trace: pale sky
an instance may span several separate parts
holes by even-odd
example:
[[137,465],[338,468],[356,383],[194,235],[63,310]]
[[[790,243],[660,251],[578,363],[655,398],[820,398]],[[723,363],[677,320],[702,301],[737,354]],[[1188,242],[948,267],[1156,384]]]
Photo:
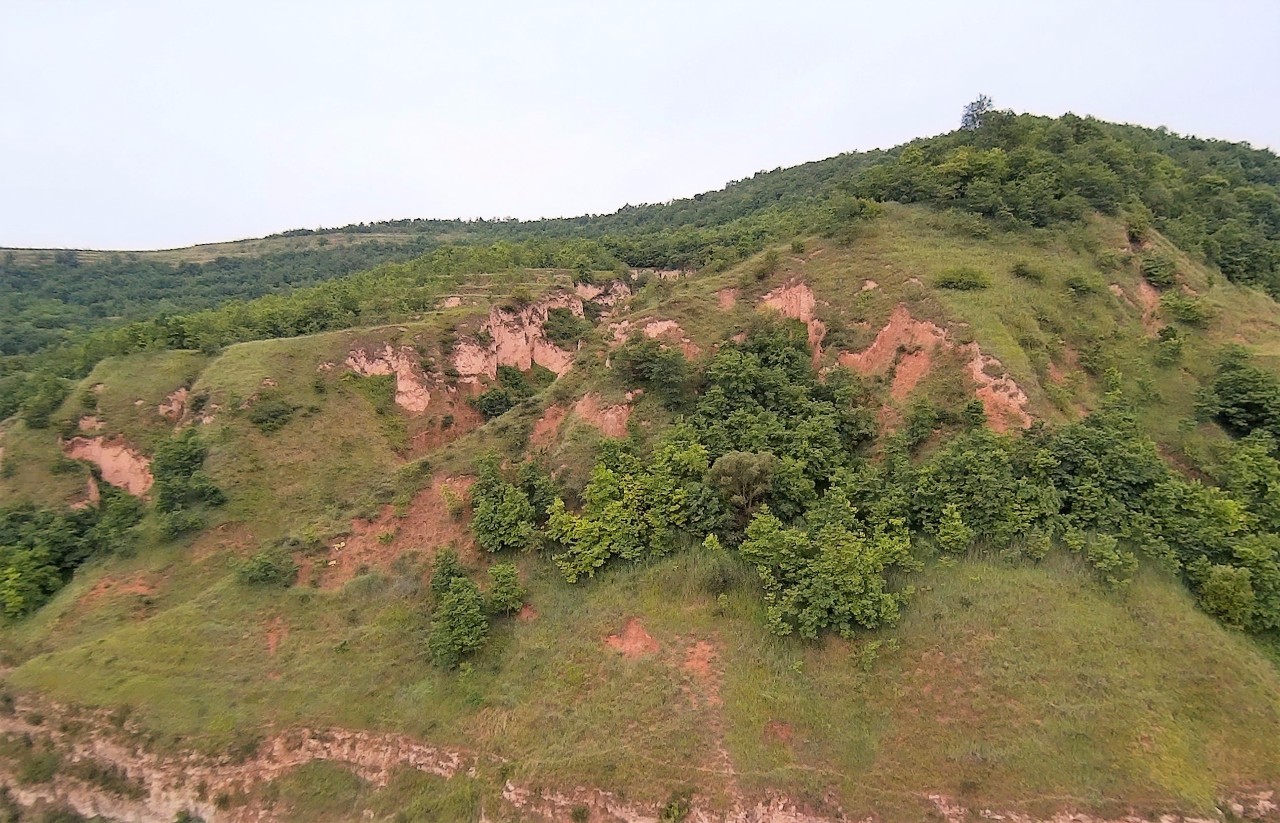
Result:
[[407,217],[538,217],[610,212],[623,205],[688,196],[761,171],[955,129],[964,104],[984,91],[1001,108],[1055,115],[1068,111],[1280,149],[1280,1],[1011,2],[749,2],[574,2],[437,2],[0,0],[0,247],[161,248],[263,235],[288,229]]

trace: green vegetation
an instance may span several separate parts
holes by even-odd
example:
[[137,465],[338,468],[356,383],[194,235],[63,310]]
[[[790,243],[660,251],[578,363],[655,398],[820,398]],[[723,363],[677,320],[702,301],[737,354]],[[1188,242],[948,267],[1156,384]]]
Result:
[[[1254,262],[1246,276],[1210,269],[1237,220],[1264,238],[1270,154],[1181,138],[1074,118],[1017,118],[979,105],[960,132],[880,154],[760,175],[702,198],[573,221],[385,224],[378,231],[431,245],[429,255],[256,300],[104,323],[0,365],[0,400],[16,416],[0,424],[0,599],[6,696],[31,693],[119,718],[133,745],[251,759],[266,730],[351,728],[475,754],[476,768],[448,781],[403,768],[378,787],[335,765],[313,762],[219,804],[260,803],[294,819],[503,819],[505,787],[605,787],[665,820],[764,796],[784,796],[819,811],[837,802],[850,818],[927,819],[934,791],[967,806],[1045,817],[1064,811],[1211,814],[1231,792],[1280,780],[1280,537],[1280,344],[1272,299],[1239,283],[1271,284]],[[594,331],[601,306],[549,310],[543,334],[576,354],[567,375],[501,366],[493,383],[466,384],[452,355],[459,340],[491,345],[480,327],[494,308],[533,307],[619,276],[635,291]],[[143,502],[102,484],[102,504],[79,509],[90,470],[61,453],[71,435],[124,443],[149,460],[155,483]],[[109,765],[56,759],[38,742],[0,755],[35,780],[68,773],[124,798],[139,788]],[[397,406],[395,375],[356,376],[347,358],[387,348],[410,355],[431,396],[424,413]],[[682,343],[613,334],[654,321],[678,323]],[[759,310],[764,294],[783,294],[804,323]],[[1227,182],[1202,206],[1189,193],[1215,174]],[[623,272],[628,267],[697,269],[690,274]]]

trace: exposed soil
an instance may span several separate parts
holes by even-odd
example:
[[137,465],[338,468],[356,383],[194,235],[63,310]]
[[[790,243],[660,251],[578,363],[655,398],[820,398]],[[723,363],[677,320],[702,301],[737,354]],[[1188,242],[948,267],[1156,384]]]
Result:
[[631,406],[625,404],[609,406],[601,406],[601,396],[597,393],[591,391],[578,400],[573,407],[573,411],[577,417],[599,429],[605,436],[617,438],[627,436],[627,424],[632,410]]
[[181,420],[186,412],[189,390],[185,387],[181,387],[168,395],[165,401],[159,404],[157,408],[158,414],[168,420],[175,423]]
[[621,653],[625,658],[633,659],[656,653],[660,647],[657,641],[646,631],[638,618],[633,617],[628,619],[620,633],[611,635],[604,639],[605,644]]
[[890,390],[890,394],[893,399],[900,402],[906,399],[919,382],[931,371],[933,359],[933,349],[923,348],[916,351],[906,353],[898,360]]
[[1137,304],[1132,300],[1120,284],[1109,284],[1108,289],[1115,297],[1119,299],[1128,307],[1134,309],[1138,308]]
[[698,640],[685,650],[684,659],[681,665],[682,670],[690,675],[703,701],[708,705],[717,706],[721,705],[720,688],[720,672],[715,666],[718,656],[715,646],[710,641]]
[[584,300],[590,300],[607,307],[611,307],[631,296],[632,291],[628,285],[620,280],[614,280],[602,286],[594,284],[576,284],[575,293]]
[[735,308],[740,292],[738,288],[725,288],[717,292],[718,307],[722,310],[731,310]]
[[535,364],[545,367],[559,376],[571,369],[574,353],[564,350],[547,339],[543,330],[549,311],[554,308],[567,308],[579,317],[583,315],[582,298],[575,294],[559,293],[522,308],[511,310],[498,306],[493,307],[480,330],[487,332],[490,340],[486,343],[471,337],[458,342],[453,351],[453,364],[462,382],[475,383],[482,377],[495,380],[498,365],[512,366],[526,372]]
[[530,444],[535,447],[544,447],[553,442],[568,411],[562,404],[554,404],[546,409],[542,416],[534,424],[530,436]]
[[533,605],[525,602],[520,609],[516,616],[516,620],[521,623],[530,623],[538,619],[539,613]]
[[864,282],[860,290],[864,292],[873,290],[879,287],[878,282],[867,278]]
[[[451,544],[461,552],[475,551],[469,525],[470,515],[464,510],[457,519],[448,511],[445,488],[451,489],[458,499],[464,499],[475,477],[457,477],[435,477],[411,502],[404,517],[396,517],[395,506],[386,505],[377,518],[371,521],[358,519],[351,522],[351,534],[331,545],[328,554],[314,558],[304,557],[299,576],[300,582],[309,583],[314,579],[322,589],[338,589],[365,569],[387,569],[402,553],[419,550],[427,560],[441,547]],[[391,539],[384,538],[386,534],[394,535]]]
[[462,298],[458,296],[453,296],[446,298],[440,303],[439,308],[444,309],[448,309],[460,307],[462,304]]
[[121,440],[115,439],[74,437],[62,444],[64,454],[72,459],[88,461],[98,466],[105,481],[136,496],[143,496],[148,492],[154,481],[149,469],[150,461],[131,448]]
[[[484,422],[483,416],[460,395],[456,387],[446,385],[442,391],[437,391],[431,408],[436,417],[428,427],[413,434],[411,441],[413,453],[423,453],[439,448],[460,438],[480,427]],[[452,418],[451,424],[445,428],[444,419],[447,415]]]
[[806,324],[808,332],[808,342],[813,354],[813,361],[815,366],[821,361],[822,343],[826,333],[826,325],[813,315],[818,303],[811,288],[804,282],[793,282],[767,293],[762,300],[762,305],[774,309],[784,316],[796,319]]
[[651,320],[645,324],[642,330],[643,335],[650,339],[659,339],[678,345],[686,358],[693,359],[699,356],[701,352],[700,347],[693,343],[676,321],[670,320]]
[[188,552],[190,559],[195,562],[201,562],[219,553],[228,552],[241,556],[257,544],[256,538],[243,523],[223,523],[212,529],[208,529],[200,533]]
[[[978,385],[976,394],[982,402],[989,425],[997,432],[1005,432],[1012,426],[1028,428],[1032,421],[1026,409],[1029,403],[1027,395],[1007,373],[998,359],[981,353],[976,343],[963,347],[970,355],[968,369],[972,378]],[[992,376],[993,371],[998,372],[1000,376]]]
[[957,350],[966,357],[967,371],[977,386],[975,394],[982,402],[990,425],[997,431],[1006,431],[1010,426],[1027,427],[1032,423],[1027,408],[1029,401],[1025,393],[1005,370],[998,359],[982,353],[977,343],[956,346],[948,340],[946,332],[934,323],[914,319],[905,305],[899,304],[867,350],[856,353],[842,352],[838,359],[841,365],[847,366],[864,375],[883,373],[896,363],[897,367],[890,393],[896,402],[905,399],[931,369],[934,355],[938,350]]
[[154,580],[150,575],[138,574],[126,579],[111,577],[103,577],[87,592],[79,597],[76,603],[77,610],[90,610],[103,600],[121,597],[150,597],[155,595],[157,591]]
[[[192,752],[165,756],[145,750],[139,728],[127,721],[123,730],[116,728],[107,711],[79,712],[19,694],[15,713],[0,716],[0,733],[24,736],[57,746],[64,761],[87,760],[118,768],[145,791],[136,801],[59,772],[49,783],[20,783],[7,764],[0,764],[0,779],[16,802],[28,807],[43,802],[70,806],[84,816],[99,816],[134,823],[169,823],[185,811],[213,822],[281,821],[290,810],[253,802],[219,809],[214,800],[220,796],[242,796],[310,762],[336,762],[375,787],[385,787],[397,771],[408,768],[446,778],[483,771],[478,767],[501,766],[501,759],[432,746],[404,735],[340,729],[293,728],[269,737],[248,758],[210,757]],[[613,823],[658,823],[662,809],[625,800],[616,793],[582,787],[560,790],[520,785],[507,780],[501,796],[522,818],[555,821],[575,820],[586,807],[589,820]],[[684,819],[690,823],[829,823],[848,819],[838,807],[822,814],[784,797],[746,799],[735,789],[730,809],[716,809],[697,804]],[[957,800],[941,794],[921,792],[922,816],[957,823],[977,819],[1002,820],[1012,823],[1139,823],[1152,818],[1135,814],[1112,820],[1067,810],[1043,819],[1016,812],[970,811]],[[1224,811],[1249,820],[1274,820],[1280,811],[1273,791],[1255,790],[1233,796],[1221,804]],[[766,739],[786,744],[793,734],[787,723],[771,721],[765,728]],[[1160,816],[1161,823],[1208,823],[1207,819],[1170,814]],[[46,718],[40,726],[23,719],[37,712]]]
[[96,506],[100,503],[101,495],[99,485],[94,477],[91,474],[86,480],[86,486],[84,498],[72,504],[71,508],[77,510]]
[[841,353],[839,357],[840,364],[851,368],[863,375],[883,373],[895,362],[900,349],[919,350],[934,350],[947,344],[945,332],[937,325],[927,321],[914,320],[905,305],[899,304],[892,313],[887,323],[880,331],[871,345],[861,353]]
[[1137,286],[1137,298],[1142,310],[1142,321],[1144,328],[1149,335],[1155,335],[1163,325],[1159,322],[1160,298],[1160,292],[1144,279],[1139,278]]
[[371,354],[363,349],[351,351],[344,362],[352,371],[365,376],[394,375],[396,387],[395,403],[411,413],[422,414],[430,405],[431,397],[426,378],[418,361],[417,352],[411,347],[396,349],[388,342],[382,350]]
[[104,426],[104,422],[97,415],[87,415],[80,417],[77,423],[78,429],[82,431],[100,431]]

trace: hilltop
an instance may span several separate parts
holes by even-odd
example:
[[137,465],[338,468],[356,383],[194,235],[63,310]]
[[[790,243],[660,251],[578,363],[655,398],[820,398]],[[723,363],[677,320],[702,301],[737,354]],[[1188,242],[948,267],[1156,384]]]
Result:
[[961,131],[894,149],[762,174],[703,197],[575,220],[470,225],[406,221],[368,236],[430,238],[415,256],[273,295],[66,329],[60,341],[6,361],[10,418],[0,425],[0,605],[4,610],[3,774],[13,804],[56,804],[117,819],[782,820],[1064,820],[1275,818],[1280,772],[1280,500],[1277,272],[1280,160],[1264,151],[1071,117],[1052,120],[979,110]]

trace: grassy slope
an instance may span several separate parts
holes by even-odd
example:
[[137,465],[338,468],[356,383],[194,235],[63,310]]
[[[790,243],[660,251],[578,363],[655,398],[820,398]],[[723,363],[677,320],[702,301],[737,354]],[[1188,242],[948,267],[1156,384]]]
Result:
[[[395,493],[394,435],[361,394],[330,374],[323,395],[314,391],[317,364],[340,360],[354,345],[390,339],[430,346],[442,327],[466,316],[455,311],[416,325],[238,345],[209,362],[180,353],[108,361],[87,382],[105,383],[99,402],[110,427],[147,447],[171,429],[150,413],[167,392],[188,381],[230,411],[270,379],[302,411],[278,434],[264,437],[236,412],[223,413],[205,430],[213,448],[209,468],[232,497],[219,528],[175,546],[146,541],[134,557],[95,560],[44,610],[0,637],[16,664],[9,682],[79,704],[130,705],[164,745],[222,749],[276,726],[332,724],[404,731],[435,742],[507,757],[511,776],[533,783],[600,786],[656,802],[693,780],[701,792],[723,800],[732,788],[781,791],[816,802],[831,788],[848,811],[881,810],[917,817],[928,789],[1029,812],[1069,805],[1207,808],[1219,790],[1280,782],[1280,673],[1250,644],[1197,612],[1178,582],[1146,569],[1127,595],[1106,592],[1064,557],[1036,567],[1004,567],[982,560],[929,568],[914,581],[919,591],[901,625],[857,640],[809,646],[767,635],[749,576],[720,604],[701,583],[721,560],[695,552],[570,589],[536,557],[522,559],[538,620],[503,623],[469,675],[440,675],[425,661],[426,618],[414,588],[420,569],[360,577],[341,591],[246,592],[231,579],[229,564],[262,539],[302,529],[338,529],[356,508]],[[1083,237],[968,236],[937,215],[894,207],[849,250],[814,242],[763,283],[731,272],[651,285],[635,302],[637,315],[675,319],[705,349],[750,316],[751,299],[793,276],[812,284],[839,347],[865,347],[897,302],[973,338],[1007,365],[1042,418],[1063,419],[1096,402],[1100,388],[1085,374],[1072,375],[1057,396],[1047,368],[1099,339],[1126,375],[1125,392],[1146,398],[1151,431],[1174,450],[1192,451],[1214,435],[1185,425],[1193,402],[1184,382],[1205,376],[1213,347],[1240,334],[1265,354],[1280,352],[1274,304],[1183,261],[1183,277],[1220,311],[1210,331],[1189,333],[1185,366],[1162,371],[1152,365],[1139,314],[1104,288],[1108,280],[1134,291],[1133,267],[1099,274],[1092,250],[1118,245],[1115,225],[1099,224]],[[589,385],[615,395],[588,351],[574,374],[532,403],[430,458],[436,467],[460,471],[487,445],[519,446],[543,403],[570,401]],[[436,790],[405,777],[391,795],[353,788],[331,767],[311,767],[277,789],[286,803],[366,803],[382,809]],[[637,615],[663,647],[653,658],[626,662],[601,643]],[[974,264],[991,272],[996,285],[983,292],[943,293],[926,286],[939,271]],[[552,452],[553,465],[587,461],[592,435],[572,423]],[[700,640],[715,646],[714,676],[704,680],[681,668],[687,649]],[[8,433],[5,448],[50,448],[52,433]],[[745,295],[730,319],[716,308],[716,290],[742,284]],[[1063,285],[1072,274],[1099,278],[1099,293],[1076,299]],[[1042,285],[1010,277],[1013,260],[1027,260],[1047,272]],[[274,657],[266,654],[268,628],[278,619],[289,628]],[[493,794],[491,785],[455,788],[463,805]],[[96,590],[103,580],[143,582],[148,592]],[[920,388],[942,398],[956,382],[938,374]],[[23,460],[32,483],[60,479]],[[12,482],[0,490],[5,502],[22,494]],[[727,751],[737,776],[727,775],[719,749]],[[636,417],[662,421],[642,404]],[[881,287],[859,292],[865,278]]]

